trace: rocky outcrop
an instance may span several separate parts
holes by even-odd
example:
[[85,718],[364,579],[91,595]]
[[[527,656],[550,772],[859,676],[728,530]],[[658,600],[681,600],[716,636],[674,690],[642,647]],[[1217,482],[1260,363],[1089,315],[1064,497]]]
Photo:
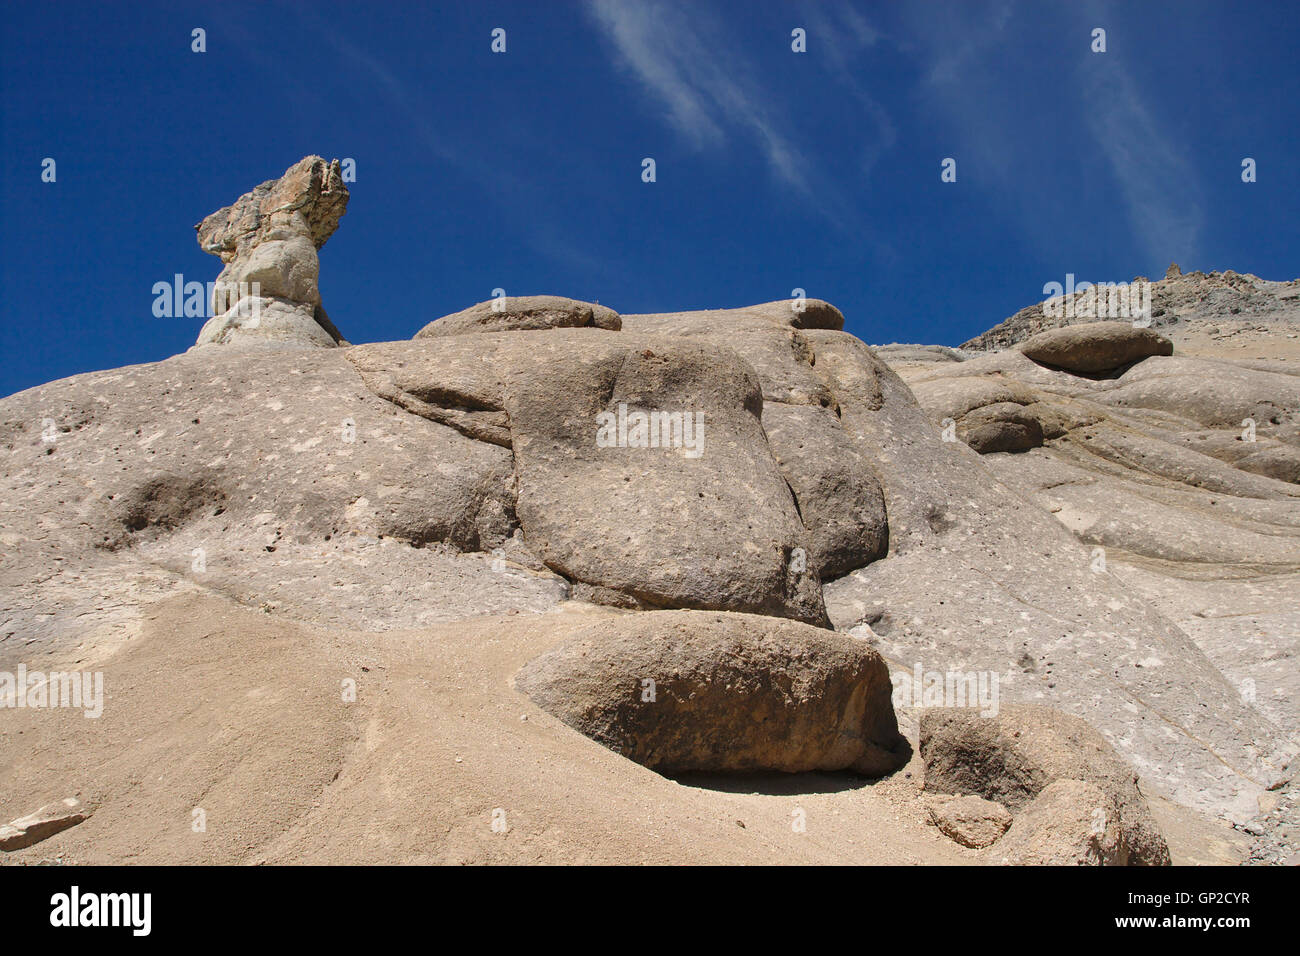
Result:
[[[1118,603],[1145,602],[1175,622],[1189,644],[1206,657],[1221,677],[1197,677],[1195,684],[1259,726],[1265,760],[1234,762],[1248,781],[1224,811],[1241,824],[1251,818],[1297,743],[1287,728],[1297,726],[1300,676],[1292,665],[1300,612],[1286,594],[1300,589],[1300,474],[1300,382],[1285,309],[1292,283],[1277,283],[1273,292],[1275,332],[1244,331],[1223,342],[1253,342],[1272,358],[1234,358],[1220,341],[1191,319],[1163,329],[1175,354],[1153,355],[1109,373],[1080,374],[1038,364],[1017,348],[975,356],[961,363],[900,363],[899,368],[937,428],[946,416],[957,419],[1009,400],[1042,426],[1043,445],[1015,455],[988,453],[981,460],[1006,487],[1050,514],[1088,551],[1080,558],[1095,580],[1089,589],[1104,581],[1116,588]],[[1030,652],[1012,676],[1061,690],[1061,668],[1073,669],[1077,653],[1091,654],[1091,641],[1072,641],[1046,656]],[[1067,708],[1088,718],[1141,769],[1147,782],[1163,787],[1161,762],[1148,763],[1132,750],[1132,735],[1083,709]],[[1170,662],[1158,651],[1110,672],[1155,678]],[[1205,709],[1193,703],[1166,710],[1173,722]],[[1203,795],[1175,788],[1177,798],[1196,806]],[[1190,315],[1216,307],[1208,301],[1186,303]],[[1169,700],[1153,679],[1147,701]],[[1071,335],[1104,326],[1104,322],[1062,330]],[[1213,284],[1195,280],[1206,295],[1214,296]],[[1099,619],[1112,623],[1116,611],[1106,608]],[[1123,631],[1098,628],[1123,641]],[[828,593],[832,618],[840,612]],[[960,426],[954,437],[970,438]]]
[[[1151,325],[1157,328],[1190,322],[1248,321],[1254,323],[1290,325],[1300,320],[1300,280],[1270,281],[1248,273],[1195,271],[1184,274],[1173,264],[1164,279],[1150,283]],[[1009,348],[1046,329],[1097,322],[1116,317],[1110,311],[1108,298],[1100,312],[1086,291],[1057,299],[1060,308],[1048,315],[1041,302],[1026,307],[1004,321],[962,344],[961,349],[974,352]],[[1131,283],[1146,282],[1145,277],[1137,276]]]
[[[723,310],[631,315],[554,296],[488,302],[437,321],[410,340],[341,348],[197,348],[168,360],[54,382],[0,401],[1,668],[37,650],[81,661],[122,648],[158,602],[186,595],[328,629],[295,647],[326,648],[312,666],[320,713],[335,706],[334,638],[346,631],[359,661],[389,652],[369,631],[444,628],[391,641],[421,646],[403,707],[421,706],[426,719],[488,707],[525,727],[507,748],[517,758],[545,731],[584,767],[624,763],[554,721],[516,712],[507,677],[563,723],[663,773],[834,770],[884,774],[901,760],[892,707],[908,727],[912,703],[889,704],[886,670],[955,672],[999,681],[1002,717],[922,734],[931,791],[946,784],[965,801],[936,815],[954,838],[978,846],[1006,819],[968,796],[1001,804],[1016,820],[987,854],[1053,849],[1041,859],[1160,861],[1134,773],[1152,790],[1211,813],[1251,818],[1288,754],[1296,675],[1282,637],[1295,633],[1299,488],[1290,481],[1300,443],[1300,377],[1278,359],[1210,360],[1176,344],[1177,356],[1108,353],[1101,372],[1040,363],[1021,350],[982,354],[907,346],[877,352],[843,329],[844,317],[828,303],[798,299]],[[313,157],[202,223],[199,241],[227,263],[222,282],[257,279],[259,322],[215,321],[204,341],[332,346],[339,339],[320,310],[316,251],[336,226],[346,198],[335,168]],[[1096,730],[1049,713],[1014,726],[1014,703],[1047,704]],[[166,667],[167,641],[156,641],[139,674]],[[198,645],[230,630],[218,619],[190,636]],[[482,801],[517,783],[507,775],[484,784]],[[1081,836],[1076,824],[1098,809],[1104,825]],[[479,651],[497,662],[482,672],[464,669]],[[49,798],[28,792],[12,817]],[[979,759],[967,767],[957,755],[967,739]],[[1098,329],[1068,335],[1096,344]],[[1034,821],[1063,821],[1058,835]]]
[[[1070,838],[1087,836],[1090,828],[1102,824],[1101,831],[1114,824],[1114,844],[1097,862],[1142,865],[1168,865],[1168,848],[1137,785],[1137,775],[1089,725],[1081,719],[1041,706],[1004,706],[996,717],[985,716],[970,708],[927,708],[920,720],[920,752],[925,765],[925,784],[927,791],[974,795],[1002,804],[1018,818],[1006,837],[1021,844],[1021,832],[1038,830],[1043,820],[1067,827]],[[1081,781],[1094,789],[1047,792],[1057,781]],[[1056,807],[1062,800],[1074,808],[1071,815],[1059,818],[1045,806]],[[1105,797],[1080,807],[1079,796],[1095,792]],[[1028,837],[1023,843],[1034,848],[1044,841]],[[1000,844],[997,852],[1007,855]],[[1028,822],[1020,823],[1028,811]]]
[[329,163],[317,156],[308,156],[288,169],[280,179],[266,182],[206,218],[195,227],[202,250],[220,257],[225,266],[216,281],[211,304],[213,315],[200,332],[196,345],[265,341],[317,347],[333,347],[343,340],[322,307],[318,286],[319,264],[318,251],[332,235],[346,209],[348,194],[337,160]]
[[890,683],[884,661],[862,641],[798,623],[748,615],[683,612],[646,612],[590,625],[526,665],[516,677],[516,686],[540,707],[608,748],[661,773],[849,770],[868,776],[884,775],[905,763],[910,751],[898,732],[890,699]]

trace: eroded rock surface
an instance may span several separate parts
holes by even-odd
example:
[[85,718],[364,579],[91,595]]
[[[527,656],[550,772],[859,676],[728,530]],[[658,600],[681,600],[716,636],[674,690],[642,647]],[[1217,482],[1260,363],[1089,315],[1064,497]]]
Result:
[[[346,347],[320,307],[318,250],[336,227],[348,198],[335,165],[311,156],[200,224],[200,244],[225,262],[219,293],[257,280],[259,300],[229,302],[200,338],[250,348],[197,348],[163,362],[71,377],[0,400],[0,668],[39,656],[92,663],[113,657],[145,631],[153,605],[178,598],[347,632],[400,631],[394,642],[437,635],[437,673],[413,665],[415,695],[435,688],[424,712],[467,706],[464,635],[505,645],[561,629],[561,637],[491,671],[497,712],[518,706],[504,674],[559,719],[618,752],[664,772],[833,771],[886,774],[902,760],[886,668],[996,676],[1003,715],[984,719],[963,711],[922,733],[932,784],[1003,804],[1017,821],[984,852],[1031,861],[1161,862],[1160,845],[1133,779],[1190,807],[1244,821],[1259,814],[1294,745],[1300,537],[1300,376],[1279,356],[1213,357],[1156,317],[1175,351],[1131,333],[1069,329],[1060,338],[1091,343],[1080,358],[895,345],[876,351],[843,330],[844,316],[818,299],[774,302],[734,309],[635,315],[555,296],[514,297],[435,320],[412,340]],[[1164,280],[1165,311],[1188,290],[1294,304],[1294,284],[1192,274]],[[978,845],[1005,821],[990,808],[954,806],[948,828]],[[336,699],[335,662],[330,640],[309,666]],[[571,734],[565,747],[598,767],[610,754]],[[530,615],[527,626],[469,625],[486,614]],[[1021,702],[1053,707],[1009,731]],[[1031,324],[1014,322],[1007,345],[1027,339]],[[961,771],[964,740],[983,762]],[[484,778],[485,795],[514,782]]]

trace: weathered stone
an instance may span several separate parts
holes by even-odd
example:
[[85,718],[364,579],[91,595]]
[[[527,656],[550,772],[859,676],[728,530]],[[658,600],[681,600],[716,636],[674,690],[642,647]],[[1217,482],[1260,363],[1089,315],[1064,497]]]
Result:
[[1067,326],[1043,331],[1021,343],[1018,349],[1029,358],[1039,363],[1083,374],[1107,372],[1151,356],[1169,356],[1173,354],[1172,342],[1152,329],[1139,327],[1127,322],[1100,321]]
[[884,556],[887,549],[888,527],[883,494],[868,457],[854,443],[832,411],[815,406],[771,403],[765,404],[761,421],[771,449],[796,499],[800,517],[808,532],[811,552],[807,560],[824,581],[842,575]]
[[569,328],[592,327],[615,331],[621,328],[621,317],[608,307],[557,296],[538,295],[508,297],[482,302],[460,312],[445,316],[430,323],[417,332],[415,338],[452,336],[480,332],[529,331],[553,328]]
[[349,196],[338,159],[328,163],[319,156],[308,156],[293,165],[278,179],[267,181],[239,198],[235,203],[208,216],[195,227],[200,245],[204,251],[220,257],[224,263],[232,262],[248,248],[268,238],[284,238],[267,234],[282,230],[308,235],[317,250],[322,247],[335,230],[346,209]]
[[1137,786],[1137,776],[1086,721],[1043,706],[1003,706],[996,717],[982,716],[977,710],[964,708],[937,708],[924,710],[920,724],[920,751],[926,767],[925,789],[956,794],[974,794],[1000,803],[1017,814],[1056,780],[1083,780],[1105,793],[1114,812],[1124,859],[1135,864],[1158,865],[1169,863],[1168,849]]
[[0,827],[0,851],[13,851],[28,847],[44,840],[87,819],[91,813],[75,798],[68,798],[58,803],[46,805],[33,813]]
[[[1009,865],[1062,866],[1107,866],[1144,865],[1154,861],[1135,857],[1133,848],[1126,839],[1121,820],[1112,798],[1098,786],[1081,780],[1062,778],[1047,785],[1036,798],[1024,807],[999,842],[988,850],[986,862]],[[1167,865],[1168,859],[1157,861]]]
[[881,658],[862,641],[798,623],[753,615],[681,611],[639,613],[593,623],[525,665],[516,677],[516,686],[544,710],[607,747],[660,773],[849,770],[877,777],[901,766],[910,752],[894,721],[887,670]]
[[1024,410],[1024,406],[1011,402],[1004,402],[983,406],[968,413],[957,424],[956,433],[959,438],[980,454],[999,452],[1018,452],[1042,445],[1044,436],[1041,425],[1035,416]]
[[[517,512],[528,541],[547,565],[571,580],[621,591],[649,607],[720,609],[772,614],[825,623],[819,580],[813,569],[794,570],[793,552],[808,545],[791,493],[767,445],[761,425],[762,397],[752,369],[736,355],[692,343],[617,334],[586,334],[579,349],[571,338],[583,330],[525,333],[531,366],[513,373],[504,392],[519,486]],[[649,418],[649,447],[638,447],[626,424],[639,414]],[[602,415],[616,422],[620,446],[604,447],[597,437]],[[668,442],[660,416],[676,416],[690,432]]]
[[[348,194],[337,159],[328,165],[321,157],[309,156],[298,162],[279,179],[263,183],[228,207],[210,215],[195,227],[203,250],[220,257],[225,265],[213,288],[211,306],[214,317],[202,328],[196,345],[270,340],[312,347],[334,347],[342,337],[320,307],[318,249],[326,242],[346,209]],[[263,309],[270,302],[277,307]]]
[[964,846],[976,849],[988,847],[998,840],[1012,824],[1012,816],[1002,804],[972,795],[949,798],[930,807],[931,818],[940,831]]

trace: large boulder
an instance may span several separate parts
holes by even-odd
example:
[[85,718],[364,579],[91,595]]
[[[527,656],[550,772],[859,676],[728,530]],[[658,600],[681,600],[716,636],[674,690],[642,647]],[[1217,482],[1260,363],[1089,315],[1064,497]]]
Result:
[[1066,326],[1047,330],[1032,336],[1018,346],[1020,351],[1035,362],[1077,373],[1090,374],[1107,372],[1152,356],[1169,356],[1173,354],[1173,346],[1170,340],[1152,329],[1135,326],[1131,323],[1102,321]]
[[1003,837],[988,852],[985,862],[1011,865],[1088,866],[1141,865],[1152,861],[1135,857],[1112,797],[1100,787],[1082,780],[1061,778],[1047,785],[1036,798],[1023,808]]
[[548,713],[614,751],[661,773],[850,770],[868,776],[881,776],[901,766],[910,754],[906,742],[897,732],[885,662],[861,640],[794,622],[752,615],[679,611],[642,613],[592,623],[525,665],[515,678],[517,688]]
[[331,236],[346,208],[348,195],[337,159],[329,163],[317,156],[308,156],[288,169],[282,178],[265,182],[226,207],[210,215],[195,227],[201,249],[221,258],[224,267],[213,288],[211,306],[213,315],[200,332],[197,345],[246,343],[267,340],[308,347],[332,347],[344,341],[320,305],[318,251]]
[[517,512],[526,537],[547,565],[572,580],[619,593],[640,606],[738,610],[826,623],[818,576],[791,559],[809,543],[790,492],[764,437],[760,388],[752,369],[736,354],[662,338],[587,333],[580,348],[572,338],[578,331],[527,333],[531,365],[511,375],[504,390],[519,488]]
[[807,560],[824,581],[837,577],[885,556],[888,542],[888,526],[883,493],[867,456],[860,449],[831,410],[811,405],[793,405],[771,402],[763,405],[762,424],[771,448],[796,500],[801,518],[808,530],[811,553]]
[[536,295],[517,297],[504,297],[482,302],[460,312],[445,316],[430,323],[417,332],[415,338],[444,337],[479,332],[530,331],[554,328],[573,328],[592,327],[615,331],[621,328],[620,316],[613,310],[600,305],[552,295]]
[[1039,705],[1003,706],[997,716],[982,716],[978,710],[963,708],[926,708],[920,720],[920,752],[925,765],[925,789],[942,793],[973,794],[999,803],[1017,815],[1057,780],[1083,781],[1095,787],[1107,797],[1101,808],[1115,818],[1119,837],[1118,855],[1132,864],[1160,865],[1169,863],[1168,848],[1154,821],[1138,785],[1137,775],[1114,751],[1106,741],[1083,720]]

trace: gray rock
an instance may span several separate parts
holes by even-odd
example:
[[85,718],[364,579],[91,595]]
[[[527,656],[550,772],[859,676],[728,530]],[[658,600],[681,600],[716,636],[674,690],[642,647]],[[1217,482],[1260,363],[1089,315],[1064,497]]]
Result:
[[[761,425],[762,399],[753,370],[735,354],[668,339],[607,334],[585,336],[580,349],[570,337],[582,332],[523,333],[533,366],[513,373],[505,397],[519,487],[517,512],[526,537],[547,565],[571,580],[620,591],[648,607],[681,607],[766,613],[818,623],[826,622],[817,574],[791,566],[795,550],[809,545],[791,493],[768,447]],[[672,447],[602,447],[598,442],[599,415],[629,420],[634,414],[694,416],[695,451],[681,439]]]
[[298,303],[291,300],[249,296],[241,299],[229,310],[208,320],[202,328],[196,341],[196,347],[211,344],[256,344],[270,341],[286,345],[302,347],[334,347],[337,343],[329,331],[317,318],[324,311],[306,302]]
[[230,205],[210,215],[195,227],[201,248],[220,257],[225,265],[214,286],[211,305],[214,315],[200,332],[196,345],[245,343],[267,340],[310,347],[334,347],[343,339],[320,307],[318,249],[325,244],[346,209],[348,194],[337,159],[330,163],[311,155],[292,166],[280,179],[265,182]]
[[1118,409],[1137,409],[1162,411],[1202,426],[1239,429],[1248,417],[1266,432],[1270,425],[1300,422],[1300,378],[1210,360],[1179,357],[1143,361],[1130,369],[1118,380],[1118,386],[1100,393],[1098,401]]
[[773,453],[795,497],[802,523],[808,530],[810,550],[809,563],[824,580],[841,576],[885,555],[888,541],[888,526],[883,494],[869,458],[857,447],[832,411],[815,406],[772,403],[763,406],[762,424]]
[[956,424],[956,435],[979,454],[1022,451],[1042,445],[1044,437],[1042,427],[1034,415],[1026,411],[1025,407],[1012,402],[1004,402],[983,406],[964,415]]

